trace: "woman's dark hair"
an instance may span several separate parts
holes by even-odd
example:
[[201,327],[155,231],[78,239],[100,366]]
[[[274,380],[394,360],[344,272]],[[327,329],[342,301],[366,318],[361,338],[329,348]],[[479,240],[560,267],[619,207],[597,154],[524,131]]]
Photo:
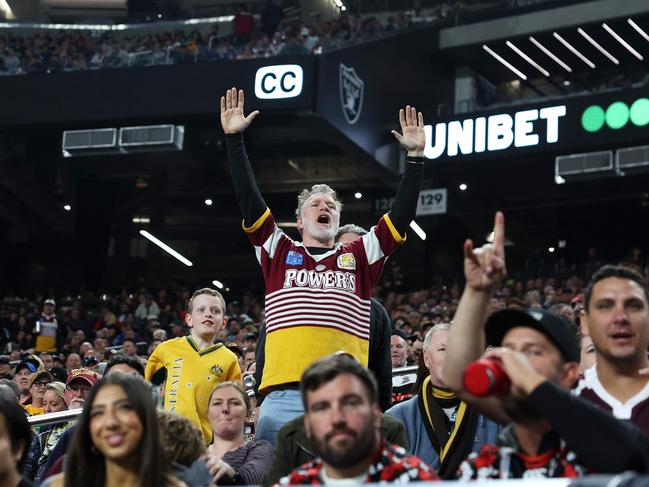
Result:
[[17,471],[22,472],[26,455],[31,443],[31,432],[24,409],[18,404],[16,400],[9,400],[5,398],[0,398],[0,415],[4,417],[10,440],[10,448],[13,453],[17,452],[22,445],[23,450],[22,455],[17,465]]
[[105,458],[93,445],[90,433],[91,409],[98,392],[105,386],[114,385],[121,387],[126,394],[131,405],[142,423],[143,433],[140,445],[136,449],[135,455],[139,456],[136,463],[139,467],[138,475],[141,487],[157,487],[166,485],[169,472],[160,441],[156,411],[149,385],[138,377],[122,374],[114,374],[105,377],[94,387],[87,398],[73,437],[67,457],[65,469],[65,487],[87,486],[92,487],[104,487],[106,480]]

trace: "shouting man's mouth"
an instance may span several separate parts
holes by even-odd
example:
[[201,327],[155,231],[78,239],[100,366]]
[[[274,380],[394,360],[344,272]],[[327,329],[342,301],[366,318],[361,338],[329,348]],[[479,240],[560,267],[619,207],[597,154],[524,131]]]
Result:
[[322,214],[318,217],[317,222],[317,223],[325,225],[327,225],[330,223],[331,219],[329,215],[327,214]]

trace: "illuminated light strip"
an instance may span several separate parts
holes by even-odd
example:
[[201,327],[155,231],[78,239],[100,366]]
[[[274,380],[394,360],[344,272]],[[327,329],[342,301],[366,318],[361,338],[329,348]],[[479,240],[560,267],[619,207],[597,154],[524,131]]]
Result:
[[579,33],[604,55],[615,64],[618,65],[619,63],[618,59],[616,58],[605,49],[598,43],[593,39],[592,39],[581,27],[577,29]]
[[[88,30],[111,31],[136,30],[145,27],[149,27],[152,25],[140,23],[136,24],[93,24],[33,23],[5,22],[0,22],[0,28],[46,29],[61,30]],[[230,22],[234,19],[234,15],[191,19],[180,21],[157,22],[159,26],[179,27],[185,25],[194,25],[204,23],[217,23]],[[0,0],[0,10],[2,10],[2,2],[6,0]]]
[[549,77],[550,73],[542,67],[512,43],[509,40],[505,43],[520,56],[540,72],[547,77]]
[[413,220],[410,224],[410,228],[423,240],[427,240],[426,239],[427,236],[425,231]]
[[483,43],[482,47],[484,50],[496,59],[522,79],[527,81],[527,76],[520,71],[491,49]]
[[575,48],[556,32],[553,32],[553,36],[563,44],[567,48],[580,58],[583,62],[593,69],[595,68],[595,64],[587,58],[579,51]]
[[622,45],[630,52],[640,61],[644,60],[643,56],[639,53],[632,47],[621,37],[611,28],[605,23],[601,25]]
[[139,233],[150,241],[158,246],[180,261],[187,266],[191,267],[194,264],[175,250],[157,238],[147,231],[141,229]]
[[532,36],[528,39],[533,43],[543,52],[568,72],[572,73],[572,69],[565,63],[550,51]]
[[627,21],[637,32],[649,42],[649,34],[648,34],[639,26],[635,23],[632,19],[628,18]]

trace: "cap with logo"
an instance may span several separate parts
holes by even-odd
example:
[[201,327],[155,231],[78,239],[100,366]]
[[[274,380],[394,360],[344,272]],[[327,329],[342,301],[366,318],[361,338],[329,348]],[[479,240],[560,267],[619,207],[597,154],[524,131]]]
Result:
[[30,387],[37,381],[43,379],[41,378],[45,378],[48,380],[48,384],[54,381],[54,377],[53,376],[49,371],[43,370],[35,373],[34,373],[30,379]]
[[542,309],[529,309],[525,311],[513,309],[505,309],[493,313],[487,320],[485,327],[486,338],[489,345],[500,346],[504,337],[510,329],[517,327],[526,327],[533,328],[547,337],[555,345],[566,360],[570,362],[580,362],[580,350],[576,334],[577,328],[563,317]]
[[75,381],[82,380],[93,386],[98,382],[99,378],[98,374],[91,370],[84,368],[75,369],[69,374],[66,382],[66,386]]

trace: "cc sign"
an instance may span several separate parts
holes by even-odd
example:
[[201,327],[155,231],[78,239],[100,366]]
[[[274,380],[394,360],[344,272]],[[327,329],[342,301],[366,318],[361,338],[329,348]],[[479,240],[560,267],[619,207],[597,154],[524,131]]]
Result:
[[301,93],[303,88],[303,71],[300,65],[291,64],[289,65],[277,65],[261,67],[257,70],[255,78],[255,94],[258,99],[278,99],[298,97]]

